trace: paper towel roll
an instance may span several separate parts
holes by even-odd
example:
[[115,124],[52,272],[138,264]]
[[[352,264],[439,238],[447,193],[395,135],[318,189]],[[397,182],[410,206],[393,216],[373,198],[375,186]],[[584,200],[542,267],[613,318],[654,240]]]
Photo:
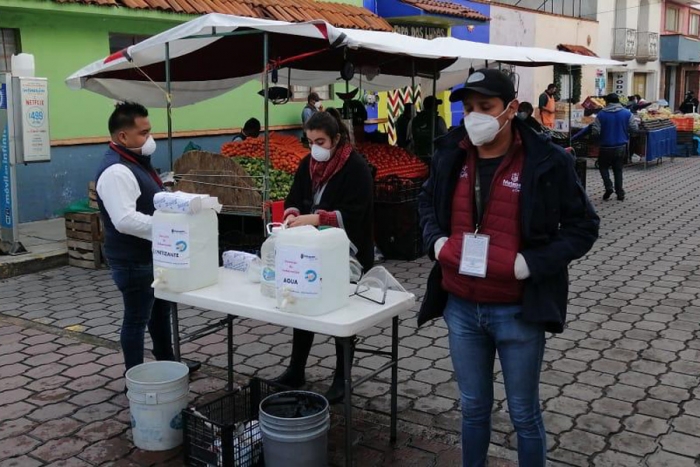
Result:
[[221,211],[222,206],[218,203],[218,199],[207,195],[193,194],[182,192],[159,192],[154,197],[154,205],[155,209],[165,212],[192,214],[196,214],[205,209],[213,209],[217,212]]

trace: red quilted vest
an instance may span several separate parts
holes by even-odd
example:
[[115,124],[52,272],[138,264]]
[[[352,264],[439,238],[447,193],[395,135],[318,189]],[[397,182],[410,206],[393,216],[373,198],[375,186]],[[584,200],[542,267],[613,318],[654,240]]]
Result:
[[490,236],[486,278],[481,278],[458,274],[464,233],[474,233],[474,182],[477,154],[476,149],[467,143],[467,157],[453,196],[451,223],[451,236],[441,251],[439,260],[443,274],[442,286],[446,291],[467,300],[478,303],[519,303],[522,298],[522,282],[516,279],[514,273],[515,258],[520,248],[520,181],[525,156],[520,138],[516,131],[513,144],[495,173],[479,233]]

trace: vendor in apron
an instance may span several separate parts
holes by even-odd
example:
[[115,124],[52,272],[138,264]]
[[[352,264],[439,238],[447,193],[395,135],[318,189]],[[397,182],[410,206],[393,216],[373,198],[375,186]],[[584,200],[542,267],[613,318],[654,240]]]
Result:
[[[374,259],[373,224],[373,182],[370,168],[364,158],[355,151],[349,140],[349,134],[338,113],[329,111],[314,113],[304,125],[305,135],[310,144],[311,153],[303,159],[296,173],[290,192],[285,201],[284,219],[289,228],[309,225],[317,227],[326,226],[344,229],[351,243],[351,254],[366,272],[372,267]],[[292,351],[289,368],[273,382],[293,388],[301,388],[305,383],[305,368],[314,338],[314,333],[294,328]],[[336,339],[336,368],[332,384],[325,396],[330,404],[342,401],[344,397],[344,356],[343,347]]]
[[552,129],[555,127],[555,122],[556,102],[555,95],[557,91],[556,85],[552,83],[548,85],[547,89],[539,96],[539,108],[540,118],[543,126]]

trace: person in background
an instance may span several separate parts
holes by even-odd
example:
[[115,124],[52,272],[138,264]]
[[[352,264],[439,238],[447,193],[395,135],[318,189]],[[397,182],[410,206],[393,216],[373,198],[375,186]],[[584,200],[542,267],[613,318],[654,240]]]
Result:
[[[354,150],[348,139],[347,132],[337,113],[320,112],[311,116],[305,125],[306,135],[311,145],[311,153],[303,159],[295,175],[290,192],[285,201],[284,222],[291,228],[307,225],[317,227],[326,226],[343,228],[351,242],[351,254],[366,271],[372,268],[374,258],[373,227],[373,182],[369,167],[363,157]],[[273,381],[292,388],[299,388],[305,384],[305,368],[314,338],[314,333],[294,328],[291,358],[288,369]],[[340,402],[344,396],[344,357],[343,346],[336,340],[336,368],[331,386],[325,396],[330,403]]]
[[[598,114],[590,129],[593,137],[598,139],[600,146],[598,164],[605,188],[603,199],[608,200],[614,192],[620,202],[625,200],[625,192],[623,188],[623,167],[628,151],[628,145],[630,138],[630,133],[639,129],[635,118],[630,111],[621,105],[617,94],[612,93],[605,96],[606,106]],[[612,168],[614,177],[614,185],[610,178],[609,170]]]
[[242,129],[242,131],[233,135],[232,142],[244,141],[248,138],[255,138],[259,137],[261,130],[261,125],[260,121],[255,118],[251,118],[246,121]]
[[548,85],[546,90],[540,95],[538,107],[539,108],[540,118],[542,125],[548,128],[553,129],[555,126],[556,102],[555,96],[557,91],[556,85],[552,83]]
[[568,294],[568,264],[588,253],[598,236],[599,220],[576,174],[572,157],[541,134],[533,132],[516,116],[518,105],[513,82],[498,70],[482,69],[470,74],[464,87],[453,92],[449,100],[463,103],[466,117],[463,126],[438,139],[429,178],[425,183],[419,196],[419,216],[425,245],[430,258],[437,261],[430,274],[417,325],[443,315],[447,325],[450,353],[461,397],[463,467],[482,467],[486,465],[491,435],[491,418],[494,395],[494,368],[496,352],[502,369],[510,417],[516,431],[519,465],[523,467],[544,467],[546,463],[546,433],[540,407],[539,383],[545,345],[545,332],[561,333],[565,328]]
[[[104,251],[110,267],[113,280],[123,296],[124,313],[120,336],[120,341],[127,370],[144,362],[144,336],[147,327],[153,343],[153,354],[156,360],[175,360],[171,338],[171,303],[154,298],[151,229],[154,209],[153,198],[156,193],[163,191],[163,183],[151,163],[151,155],[156,151],[156,143],[151,134],[151,126],[146,108],[139,104],[126,102],[117,105],[109,119],[108,126],[111,137],[111,142],[97,173],[96,184],[100,214],[103,222],[105,238]],[[200,367],[199,363],[188,364],[192,372]]]
[[685,99],[681,105],[679,109],[683,114],[698,112],[699,101],[695,96],[693,91],[688,91],[686,94]]
[[[423,104],[424,110],[418,113],[413,119],[410,125],[410,136],[413,142],[415,154],[421,157],[432,157],[432,146],[433,136],[437,138],[447,133],[447,127],[443,118],[438,115],[438,106],[442,104],[442,100],[437,99],[433,96],[429,96],[424,99]],[[434,122],[434,135],[433,132],[433,120]]]
[[542,132],[546,129],[533,117],[534,112],[534,108],[531,103],[527,102],[521,102],[518,107],[517,117],[522,121],[528,126],[534,130],[538,132]]
[[413,117],[413,103],[405,103],[403,113],[397,118],[395,126],[396,128],[397,142],[397,146],[406,149],[411,145],[410,133],[410,128],[411,120]]
[[317,92],[310,92],[307,98],[307,104],[302,111],[301,117],[302,125],[305,125],[311,116],[318,112],[323,110],[322,101],[319,96]]

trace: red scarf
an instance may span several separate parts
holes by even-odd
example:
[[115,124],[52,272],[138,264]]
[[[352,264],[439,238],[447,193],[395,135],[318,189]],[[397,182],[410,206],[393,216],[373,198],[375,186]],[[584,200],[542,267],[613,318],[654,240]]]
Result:
[[[129,162],[136,164],[145,169],[156,183],[161,189],[164,187],[163,183],[159,176],[149,163],[148,166],[141,162],[135,157],[129,153],[128,149],[122,147],[112,142],[109,143],[110,148],[116,152],[121,157]],[[142,157],[146,156],[139,156]]]
[[312,157],[310,161],[310,171],[313,193],[317,192],[319,188],[323,186],[336,174],[343,168],[350,156],[353,150],[352,144],[347,143],[342,146],[337,147],[333,156],[327,162],[321,162],[317,161]]

